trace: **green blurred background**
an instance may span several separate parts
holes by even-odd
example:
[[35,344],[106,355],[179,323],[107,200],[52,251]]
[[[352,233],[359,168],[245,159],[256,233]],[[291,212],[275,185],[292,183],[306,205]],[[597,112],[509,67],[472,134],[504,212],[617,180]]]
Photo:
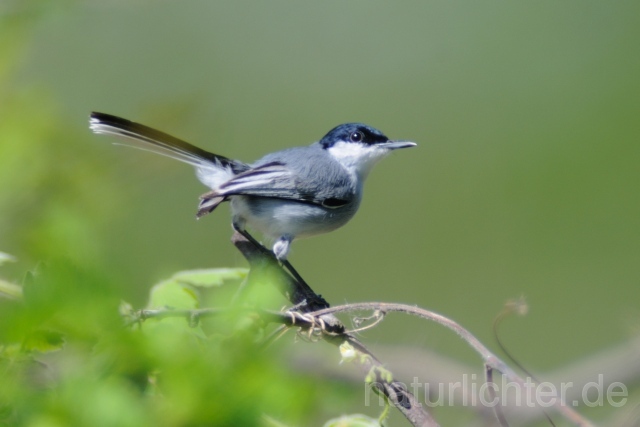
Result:
[[[199,195],[205,191],[188,166],[159,156],[110,145],[111,139],[90,134],[87,124],[90,110],[108,112],[153,126],[214,152],[250,162],[271,151],[312,142],[338,123],[362,120],[392,137],[417,141],[420,147],[396,153],[381,163],[370,176],[361,210],[351,223],[334,233],[296,242],[289,259],[314,288],[333,304],[361,301],[404,302],[432,309],[461,322],[485,342],[491,343],[491,322],[507,299],[524,296],[530,304],[530,314],[503,326],[504,340],[521,361],[535,371],[551,370],[623,341],[638,333],[640,290],[640,166],[640,2],[542,1],[531,2],[357,1],[294,2],[290,1],[5,1],[0,6],[0,250],[15,255],[20,261],[3,268],[4,277],[20,281],[25,271],[60,255],[106,273],[121,285],[121,298],[142,306],[151,284],[181,269],[246,265],[230,242],[231,230],[227,206],[197,222],[194,217]],[[472,363],[477,361],[452,334],[427,326],[420,335],[396,318],[363,339],[424,346]]]

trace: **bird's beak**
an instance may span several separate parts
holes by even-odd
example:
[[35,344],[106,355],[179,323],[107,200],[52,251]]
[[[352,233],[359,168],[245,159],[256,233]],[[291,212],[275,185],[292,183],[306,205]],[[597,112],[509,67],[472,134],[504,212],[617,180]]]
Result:
[[403,148],[407,148],[412,147],[417,145],[415,142],[399,140],[397,141],[388,141],[381,145],[386,148],[390,150],[393,150]]

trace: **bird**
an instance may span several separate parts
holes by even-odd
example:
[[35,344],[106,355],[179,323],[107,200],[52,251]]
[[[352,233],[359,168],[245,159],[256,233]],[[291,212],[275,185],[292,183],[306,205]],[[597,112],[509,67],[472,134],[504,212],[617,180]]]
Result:
[[153,152],[179,160],[195,167],[197,178],[211,190],[201,195],[196,217],[200,218],[212,212],[223,202],[230,202],[233,228],[252,242],[264,248],[247,230],[257,231],[273,243],[271,250],[276,259],[285,264],[296,277],[301,279],[287,260],[293,240],[333,231],[349,222],[358,210],[362,199],[364,182],[375,164],[394,150],[416,146],[415,141],[391,140],[380,131],[363,123],[345,123],[332,128],[324,137],[310,145],[290,148],[268,154],[253,163],[247,163],[209,152],[158,130],[117,116],[93,111],[90,115],[90,129],[97,134],[114,135],[125,139],[117,143]]

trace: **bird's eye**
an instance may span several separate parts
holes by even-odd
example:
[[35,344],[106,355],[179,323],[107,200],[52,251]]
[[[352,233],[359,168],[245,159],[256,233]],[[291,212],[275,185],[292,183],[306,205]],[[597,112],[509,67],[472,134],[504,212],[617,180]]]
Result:
[[357,131],[350,134],[350,141],[353,142],[361,142],[364,138],[364,136],[362,132],[361,131]]

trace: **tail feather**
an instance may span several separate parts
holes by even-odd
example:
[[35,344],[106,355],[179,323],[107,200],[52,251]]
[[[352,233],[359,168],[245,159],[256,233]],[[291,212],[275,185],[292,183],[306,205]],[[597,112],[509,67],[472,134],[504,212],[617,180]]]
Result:
[[129,146],[167,156],[190,164],[198,168],[222,167],[236,173],[246,170],[248,166],[243,163],[203,150],[180,139],[144,125],[111,115],[92,111],[90,118],[90,129],[97,134],[108,134],[126,138]]
[[205,215],[211,213],[222,202],[226,201],[226,197],[220,195],[214,191],[201,195],[200,199],[201,199],[196,216],[198,219]]
[[206,151],[177,138],[152,128],[112,115],[92,111],[90,118],[90,129],[97,134],[105,134],[118,136],[127,140],[126,145],[167,156],[195,166],[199,180],[214,190],[202,196],[196,216],[198,218],[210,213],[221,203],[227,200],[227,197],[216,192],[217,188],[235,176],[250,169],[249,165],[235,160]]

